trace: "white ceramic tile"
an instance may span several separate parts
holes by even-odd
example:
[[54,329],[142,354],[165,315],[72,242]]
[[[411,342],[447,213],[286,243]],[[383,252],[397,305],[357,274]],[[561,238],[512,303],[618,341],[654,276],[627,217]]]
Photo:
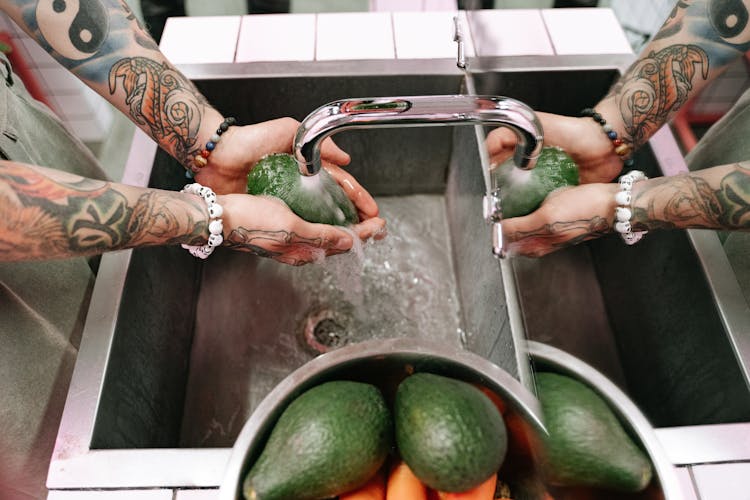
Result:
[[506,10],[479,10],[468,12],[470,29],[477,55],[481,57],[496,56],[535,55],[550,55],[554,54],[540,11],[535,9],[510,9]]
[[74,491],[54,490],[49,492],[47,500],[172,500],[173,496],[172,490],[166,489],[159,489],[157,490],[129,490],[107,491]]
[[430,12],[393,12],[393,24],[396,52],[396,57],[400,59],[445,58],[456,58],[457,48],[454,38],[454,16],[460,15],[465,36],[465,53],[467,57],[474,57],[474,49],[464,12],[438,11]]
[[192,490],[177,490],[175,500],[218,500],[219,496],[219,490],[215,489],[204,489],[198,490],[194,489]]
[[542,10],[542,14],[556,53],[562,55],[587,54],[619,54],[632,53],[631,46],[612,10],[608,8],[561,8]]
[[370,11],[410,12],[414,12],[423,10],[425,0],[370,0]]
[[458,8],[456,0],[424,0],[423,10],[428,11],[454,11]]
[[82,93],[74,93],[76,94],[62,95],[56,95],[52,98],[56,104],[56,108],[61,114],[63,118],[67,120],[78,119],[91,119],[95,113],[92,105]]
[[185,16],[183,17],[172,17],[168,19],[163,32],[160,44],[161,49],[165,56],[174,64],[199,63],[230,63],[234,61],[236,45],[242,16]]
[[387,59],[395,58],[391,14],[384,12],[366,12],[364,13],[326,13],[317,15],[317,35],[316,60]]
[[692,466],[692,473],[698,490],[699,498],[703,500],[750,500],[750,494],[747,486],[750,475],[750,463],[728,463],[723,464]]
[[74,74],[62,67],[41,67],[37,70],[52,95],[78,93],[85,85]]
[[315,54],[315,14],[268,14],[266,15],[253,15],[243,16],[237,46],[236,62],[265,61],[313,61]]
[[682,495],[681,500],[699,500],[696,493],[688,467],[675,467],[675,473],[677,477],[678,483],[680,486]]
[[[95,119],[74,119],[63,121],[67,125],[71,132],[83,142],[102,142],[108,135],[109,125],[105,126]],[[111,120],[107,123],[111,124]]]

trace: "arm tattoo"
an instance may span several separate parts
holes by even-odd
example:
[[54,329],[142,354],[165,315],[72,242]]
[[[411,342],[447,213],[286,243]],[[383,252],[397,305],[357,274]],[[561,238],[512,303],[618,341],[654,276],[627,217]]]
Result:
[[[633,201],[633,222],[636,229],[702,228],[715,229],[746,230],[750,229],[750,171],[739,164],[729,170],[718,182],[718,186],[714,186],[707,180],[699,175],[686,174],[678,176],[663,178],[651,184],[637,195]],[[642,199],[641,207],[637,206]]]
[[641,146],[680,109],[685,102],[712,77],[750,48],[750,0],[680,0],[667,20],[652,40],[652,46],[633,64],[605,97],[614,99],[620,111],[628,140],[636,147]]
[[559,221],[552,223],[546,223],[539,227],[528,231],[517,231],[505,234],[506,238],[511,242],[524,239],[524,254],[531,256],[538,256],[592,239],[601,237],[611,232],[612,228],[608,220],[599,216],[595,216],[590,219],[582,219],[570,221]]
[[189,215],[194,212],[179,209],[190,205],[202,211],[201,200],[170,196],[163,191],[147,190],[133,203],[111,183],[80,178],[72,182],[58,182],[34,169],[10,163],[2,163],[0,167],[0,254],[4,260],[34,260],[96,254],[104,251],[146,245],[204,242],[207,231],[207,219],[195,220]]
[[679,0],[673,8],[670,14],[661,29],[653,36],[652,40],[658,40],[663,38],[667,38],[676,34],[682,29],[682,21],[679,15],[680,11],[690,6],[688,1]]
[[668,119],[671,114],[682,106],[688,99],[693,86],[693,80],[697,75],[704,80],[708,79],[709,62],[707,53],[695,45],[673,45],[656,52],[651,52],[646,56],[639,59],[618,82],[610,93],[619,97],[619,107],[627,133],[636,147],[643,145]]
[[189,155],[194,154],[200,149],[197,139],[206,102],[191,82],[168,64],[141,57],[121,59],[113,66],[109,75],[109,89],[113,95],[121,84],[125,94],[129,112],[134,121],[149,128],[152,136],[179,161],[185,165]]
[[[294,251],[290,252],[287,248],[292,245],[298,245],[301,252],[307,256],[310,247],[321,248],[326,242],[319,237],[315,238],[307,238],[299,235],[293,231],[281,230],[269,230],[249,229],[241,227],[232,230],[225,240],[225,245],[233,249],[238,249],[249,252],[257,256],[273,258],[292,265],[303,265],[310,261],[296,257]],[[274,248],[285,249],[284,251],[274,250]]]
[[187,164],[189,156],[199,152],[198,135],[208,104],[193,83],[188,80],[158,52],[158,47],[124,0],[16,0],[24,21],[43,47],[63,65],[83,79],[110,93],[112,103],[126,110],[132,119],[150,133],[153,138],[182,164]]

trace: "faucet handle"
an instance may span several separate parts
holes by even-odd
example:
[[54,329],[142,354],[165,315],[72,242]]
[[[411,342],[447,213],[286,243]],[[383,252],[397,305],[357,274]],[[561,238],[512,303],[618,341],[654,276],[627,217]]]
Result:
[[496,189],[484,195],[483,202],[483,216],[486,222],[489,223],[500,222],[502,219],[502,212],[500,190]]
[[483,216],[486,222],[492,225],[492,231],[491,235],[492,241],[492,252],[495,257],[503,259],[506,255],[503,245],[503,236],[501,223],[502,219],[501,197],[499,188],[486,194],[483,198]]
[[465,54],[463,33],[460,20],[458,15],[453,17],[454,27],[454,36],[453,41],[457,43],[457,60],[456,64],[458,68],[463,69],[467,69]]
[[503,243],[503,235],[501,221],[493,222],[492,229],[492,252],[495,257],[502,259],[506,257],[505,249]]

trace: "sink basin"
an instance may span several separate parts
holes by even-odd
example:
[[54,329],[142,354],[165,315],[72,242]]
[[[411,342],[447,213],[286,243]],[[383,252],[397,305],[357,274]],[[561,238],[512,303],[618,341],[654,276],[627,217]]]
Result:
[[[573,333],[600,331],[610,370],[602,370],[648,411],[649,396],[636,393],[640,367],[622,354],[636,338],[639,326],[628,313],[639,299],[657,308],[672,307],[677,318],[694,310],[719,337],[724,316],[719,317],[699,271],[672,283],[670,274],[657,281],[649,280],[650,266],[637,271],[639,279],[627,281],[637,260],[663,258],[659,244],[670,240],[669,253],[687,259],[678,265],[697,266],[690,242],[680,235],[650,237],[628,257],[608,239],[537,262],[497,260],[492,256],[490,230],[482,218],[482,196],[485,191],[480,152],[483,130],[477,126],[343,131],[334,140],[354,158],[348,170],[376,197],[390,233],[382,242],[368,243],[359,252],[327,259],[326,263],[294,268],[250,255],[219,249],[208,261],[199,261],[177,246],[116,252],[103,256],[48,479],[48,488],[115,488],[186,487],[219,488],[235,441],[247,418],[282,379],[323,351],[368,340],[398,338],[434,341],[453,349],[465,349],[486,359],[530,389],[530,365],[527,354],[516,348],[524,336],[561,343]],[[621,70],[613,59],[559,60],[542,68],[534,58],[514,61],[500,72],[477,73],[469,80],[453,66],[426,63],[385,67],[375,61],[355,65],[296,67],[277,74],[190,74],[209,101],[244,124],[284,116],[302,119],[317,106],[339,98],[462,93],[504,95],[516,98],[539,110],[572,115],[606,92]],[[141,133],[136,133],[125,175],[125,182],[178,191],[186,182],[182,168]],[[559,318],[568,302],[586,300],[565,278],[566,262],[590,277],[602,310],[578,315],[584,329]],[[717,339],[728,372],[720,379],[738,402],[727,420],[743,420],[747,415],[727,341]],[[698,283],[696,303],[678,300],[677,292]],[[656,379],[664,395],[683,375]],[[708,362],[707,354],[699,352],[695,366]],[[669,362],[655,358],[641,369]],[[581,357],[601,370],[602,363]]]
[[[135,250],[130,262],[92,440],[93,448],[231,447],[244,421],[268,392],[293,369],[310,360],[322,350],[373,338],[403,337],[433,339],[450,346],[464,346],[492,360],[515,377],[520,375],[505,311],[500,267],[491,255],[489,230],[481,218],[481,198],[485,186],[474,127],[432,127],[426,128],[346,131],[333,139],[354,157],[349,170],[377,198],[390,235],[352,255],[332,257],[325,264],[293,268],[254,256],[221,250],[203,264],[193,263],[178,247]],[[240,123],[287,115],[302,119],[311,102],[327,102],[341,96],[461,93],[461,76],[415,76],[394,78],[353,77],[226,80],[199,82],[202,91],[220,108],[233,106]],[[155,157],[150,186],[175,190],[185,183],[180,166],[160,150]],[[507,79],[513,89],[528,89],[522,97],[540,106],[548,90],[528,91],[541,75],[518,73]],[[267,107],[267,96],[275,88],[284,95],[305,97]],[[235,100],[224,102],[238,85],[251,97],[238,108]],[[596,73],[603,89],[614,76],[612,71]],[[574,82],[577,75],[564,73],[566,81]]]

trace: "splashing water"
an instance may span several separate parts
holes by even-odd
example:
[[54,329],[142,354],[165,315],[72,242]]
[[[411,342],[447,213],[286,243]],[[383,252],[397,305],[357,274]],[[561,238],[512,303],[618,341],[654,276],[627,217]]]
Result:
[[404,197],[385,198],[378,200],[382,215],[388,222],[388,236],[382,240],[362,243],[351,230],[355,244],[349,253],[329,258],[313,268],[303,285],[314,290],[319,303],[336,310],[343,307],[349,310],[350,341],[358,341],[371,338],[410,337],[424,337],[447,341],[451,345],[458,345],[459,314],[443,196],[434,195],[416,195]]

